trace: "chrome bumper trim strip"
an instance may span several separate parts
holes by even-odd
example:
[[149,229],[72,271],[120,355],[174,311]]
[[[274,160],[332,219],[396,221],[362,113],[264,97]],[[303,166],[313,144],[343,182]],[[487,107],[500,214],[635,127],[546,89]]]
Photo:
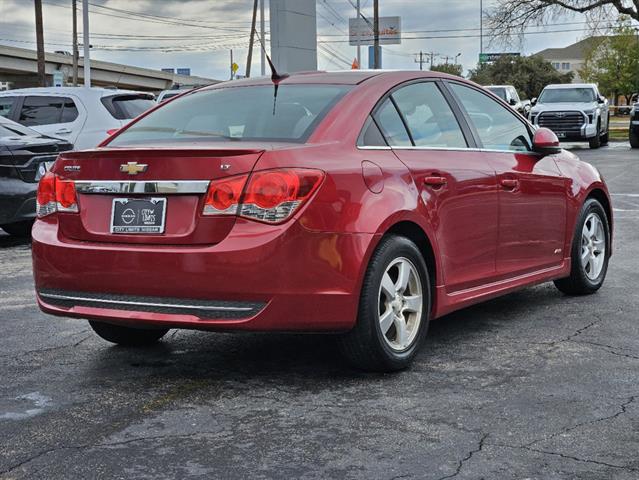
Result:
[[108,194],[112,193],[119,194],[199,194],[206,193],[210,182],[207,180],[182,180],[160,181],[104,181],[100,180],[90,181],[82,181],[75,181],[76,192],[84,194]]

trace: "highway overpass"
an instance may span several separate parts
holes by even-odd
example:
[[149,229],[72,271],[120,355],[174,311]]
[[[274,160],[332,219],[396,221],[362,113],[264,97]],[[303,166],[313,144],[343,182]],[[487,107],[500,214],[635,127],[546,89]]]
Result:
[[[174,85],[197,86],[219,83],[219,80],[210,79],[201,77],[181,75],[150,69],[99,61],[91,60],[91,80],[92,86],[100,86],[147,91],[158,91],[172,88]],[[22,88],[38,86],[37,77],[37,58],[35,50],[0,45],[0,82],[12,82],[12,88]],[[53,84],[53,73],[60,70],[63,74],[67,85],[72,85],[72,56],[48,52],[45,54],[47,79],[49,84]],[[79,58],[79,83],[83,84],[83,57]]]

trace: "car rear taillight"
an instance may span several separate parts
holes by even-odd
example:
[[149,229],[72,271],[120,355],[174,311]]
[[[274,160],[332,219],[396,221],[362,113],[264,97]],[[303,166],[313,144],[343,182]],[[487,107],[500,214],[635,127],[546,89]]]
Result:
[[325,175],[321,170],[289,168],[254,172],[251,176],[245,175],[230,177],[220,180],[212,181],[207,194],[203,211],[203,215],[238,215],[242,217],[269,223],[277,223],[287,219],[316,191]]
[[74,213],[79,211],[75,186],[73,181],[65,180],[51,172],[47,172],[39,181],[36,199],[36,212],[38,219],[57,212],[72,212]]

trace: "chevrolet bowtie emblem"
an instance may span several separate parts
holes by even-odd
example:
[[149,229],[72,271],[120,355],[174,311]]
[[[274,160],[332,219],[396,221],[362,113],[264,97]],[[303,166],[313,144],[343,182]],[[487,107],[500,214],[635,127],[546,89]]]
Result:
[[130,175],[137,175],[138,173],[145,172],[147,168],[148,164],[139,164],[136,162],[128,162],[125,164],[120,165],[120,171],[126,173]]

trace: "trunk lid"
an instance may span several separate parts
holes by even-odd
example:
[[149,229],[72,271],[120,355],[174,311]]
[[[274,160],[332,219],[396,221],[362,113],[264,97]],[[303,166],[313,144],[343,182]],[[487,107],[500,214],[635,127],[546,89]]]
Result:
[[[265,148],[258,146],[229,146],[225,144],[217,148],[160,149],[134,148],[103,149],[81,152],[71,152],[60,156],[53,169],[55,173],[66,179],[75,181],[80,213],[58,213],[60,232],[68,238],[84,241],[134,244],[180,245],[217,244],[226,237],[235,223],[235,216],[203,216],[202,211],[209,181],[251,172]],[[112,233],[111,228],[115,216],[121,216],[123,207],[119,206],[114,215],[115,202],[125,205],[140,205],[130,200],[166,199],[158,203],[164,204],[164,231],[160,233]]]

